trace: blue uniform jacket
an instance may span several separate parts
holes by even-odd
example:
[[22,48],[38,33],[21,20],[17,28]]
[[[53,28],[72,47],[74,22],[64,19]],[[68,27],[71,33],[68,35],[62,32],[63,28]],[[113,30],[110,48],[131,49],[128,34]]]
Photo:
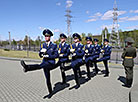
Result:
[[63,47],[62,44],[59,44],[59,49],[57,49],[61,51],[60,52],[59,54],[63,54],[63,57],[59,57],[59,61],[61,62],[65,62],[68,61],[68,57],[70,53],[70,45],[66,43],[65,42]]
[[78,46],[77,47],[75,43],[74,45],[73,43],[72,48],[75,49],[75,52],[73,52],[77,54],[73,57],[71,64],[71,67],[75,67],[77,65],[82,63],[82,61],[84,54],[84,50],[83,49],[84,45],[83,45],[79,43],[78,42]]
[[104,46],[102,50],[104,50],[103,57],[99,59],[99,61],[108,60],[110,60],[110,56],[112,51],[112,47],[108,45],[106,46]]
[[85,46],[79,43],[78,44],[77,48],[75,43],[74,45],[73,43],[72,48],[76,50],[75,51],[74,53],[76,53],[76,58],[78,58],[82,59],[84,55],[84,51],[83,48]]
[[100,45],[96,44],[98,45],[94,45],[94,52],[95,52],[93,57],[95,58],[99,58],[100,53],[101,49]]
[[94,46],[92,45],[91,44],[88,48],[88,45],[85,45],[85,50],[88,50],[88,56],[86,53],[85,58],[85,62],[87,63],[90,59],[92,62],[93,58],[93,57],[95,54]]
[[[42,63],[43,65],[46,61],[47,62],[50,64],[55,64],[55,58],[59,57],[58,56],[58,54],[57,45],[51,42],[50,43],[48,47],[47,47],[46,43],[43,43],[43,44],[42,48],[40,45],[40,51],[43,47],[44,48],[47,50],[45,54],[48,55],[50,56],[47,58],[44,57]],[[39,52],[39,56],[40,54],[41,55],[41,52]],[[41,57],[41,56],[40,56],[40,57]]]

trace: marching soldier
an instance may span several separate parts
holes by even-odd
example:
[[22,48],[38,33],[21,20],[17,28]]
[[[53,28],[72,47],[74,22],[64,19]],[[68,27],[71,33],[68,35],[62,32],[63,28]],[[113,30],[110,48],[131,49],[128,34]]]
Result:
[[109,43],[108,39],[104,39],[104,47],[101,49],[101,53],[103,54],[103,57],[97,60],[97,62],[103,61],[105,68],[105,72],[106,70],[104,77],[108,77],[109,75],[108,62],[108,60],[110,60],[111,51],[112,47],[107,44]]
[[92,39],[91,37],[86,37],[87,44],[85,46],[85,59],[87,71],[87,75],[89,80],[91,79],[90,73],[90,69],[89,69],[91,62],[92,64],[94,52],[94,47],[91,43]]
[[60,68],[62,76],[62,84],[65,84],[66,82],[65,68],[64,63],[65,65],[65,61],[66,62],[69,60],[68,57],[70,53],[70,45],[66,43],[66,40],[67,36],[66,35],[62,33],[61,35],[60,33],[61,44],[60,42],[58,51],[59,55],[59,58]]
[[41,64],[27,65],[26,65],[24,61],[21,61],[21,65],[23,66],[25,72],[31,71],[43,68],[46,79],[46,81],[49,93],[50,98],[52,94],[52,88],[50,78],[50,69],[51,71],[54,67],[55,63],[55,58],[59,57],[58,56],[58,54],[57,45],[51,42],[50,39],[52,35],[53,37],[53,33],[48,29],[45,29],[43,32],[43,34],[45,37],[46,42],[41,45],[40,48],[39,56],[42,58],[43,57],[42,63]]
[[133,78],[133,73],[134,61],[133,60],[136,56],[136,48],[132,47],[132,45],[134,42],[134,40],[132,38],[128,37],[125,42],[126,42],[127,45],[125,49],[124,47],[124,50],[121,57],[122,57],[123,61],[123,65],[125,69],[126,77],[126,84],[122,86],[128,87],[131,87],[132,86]]
[[84,54],[83,46],[84,45],[80,44],[79,38],[80,40],[80,35],[76,33],[73,34],[74,42],[76,42],[72,45],[72,49],[69,51],[71,51],[73,55],[72,56],[71,67],[73,68],[75,79],[77,85],[76,85],[78,89],[80,86],[79,78],[77,77],[79,77],[78,74],[81,76],[80,70],[80,66],[83,62],[83,58]]
[[94,39],[94,43],[95,53],[93,61],[94,59],[95,72],[95,74],[98,74],[99,68],[98,70],[96,59],[99,58],[101,48],[99,44],[98,43],[99,40],[98,39]]

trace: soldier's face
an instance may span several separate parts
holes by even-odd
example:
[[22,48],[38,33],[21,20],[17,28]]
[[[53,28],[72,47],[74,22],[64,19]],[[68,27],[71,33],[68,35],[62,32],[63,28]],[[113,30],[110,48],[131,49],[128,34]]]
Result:
[[65,42],[66,39],[65,38],[61,38],[61,43]]
[[45,39],[47,42],[50,41],[50,36],[45,36]]
[[105,41],[104,44],[107,45],[109,43]]
[[89,40],[87,40],[87,44],[90,44],[92,42]]
[[78,38],[74,38],[74,42],[76,43],[80,40]]
[[98,42],[95,41],[94,43],[96,46]]

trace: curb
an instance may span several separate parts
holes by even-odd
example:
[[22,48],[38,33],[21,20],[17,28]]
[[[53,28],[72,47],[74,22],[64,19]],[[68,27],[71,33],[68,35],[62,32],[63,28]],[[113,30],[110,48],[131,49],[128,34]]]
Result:
[[10,60],[15,61],[19,61],[23,60],[27,62],[40,62],[42,61],[38,59],[34,59],[24,58],[19,58],[7,57],[0,56],[0,59]]

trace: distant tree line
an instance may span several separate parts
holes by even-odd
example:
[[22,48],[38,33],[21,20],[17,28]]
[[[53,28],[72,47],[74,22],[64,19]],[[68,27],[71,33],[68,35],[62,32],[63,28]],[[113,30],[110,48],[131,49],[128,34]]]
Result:
[[[32,40],[31,37],[29,37],[26,35],[24,39],[25,40],[21,40],[17,41],[14,39],[11,41],[11,45],[21,45],[28,46],[28,44],[31,46],[35,46],[33,45],[38,46],[40,46],[41,40],[39,35],[36,40]],[[2,41],[0,42],[0,46],[10,45],[9,44],[9,40],[5,40],[7,41]],[[43,40],[42,42],[44,42]]]
[[[125,39],[128,37],[132,37],[134,39],[135,43],[133,45],[138,48],[138,30],[134,29],[136,30],[126,31],[119,30],[120,42],[121,47],[124,47]],[[28,46],[29,43],[29,46],[39,46],[41,42],[42,43],[45,41],[41,41],[41,39],[39,35],[36,40],[32,40],[31,37],[29,37],[26,35],[24,39],[24,40],[15,41],[17,40],[13,39],[11,42],[11,44],[14,45],[21,45]],[[85,41],[86,36],[88,36],[92,37],[92,39],[98,38],[100,45],[102,41],[102,35],[105,35],[105,31],[106,29],[107,39],[109,39],[110,35],[110,33],[109,33],[107,28],[104,29],[103,29],[100,35],[94,35],[91,33],[87,33],[89,34],[83,33],[81,34],[82,42],[80,43],[85,44],[86,44],[86,39]],[[6,41],[2,41],[0,42],[0,46],[2,46],[9,45],[9,41],[7,39]],[[72,37],[68,37],[67,42],[69,43],[73,42],[73,41]],[[60,42],[60,38],[54,42],[57,44],[61,43]]]

